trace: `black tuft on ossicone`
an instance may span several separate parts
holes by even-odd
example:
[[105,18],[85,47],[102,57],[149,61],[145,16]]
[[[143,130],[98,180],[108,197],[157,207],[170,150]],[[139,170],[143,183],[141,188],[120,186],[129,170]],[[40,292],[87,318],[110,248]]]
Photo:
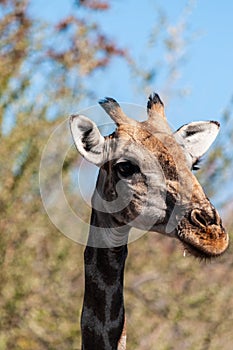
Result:
[[163,103],[158,94],[154,92],[155,93],[150,94],[149,98],[148,99],[147,108],[150,109],[151,109],[153,104],[159,104],[163,106]]
[[104,108],[116,107],[116,106],[119,107],[119,106],[118,102],[114,99],[110,97],[106,97],[104,98],[99,100],[99,104]]

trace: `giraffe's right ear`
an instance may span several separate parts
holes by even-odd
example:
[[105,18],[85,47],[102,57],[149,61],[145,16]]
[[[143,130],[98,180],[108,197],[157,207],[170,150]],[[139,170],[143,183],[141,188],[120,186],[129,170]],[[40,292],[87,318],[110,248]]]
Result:
[[75,144],[78,150],[83,157],[90,162],[96,165],[100,165],[103,161],[104,155],[104,151],[103,153],[105,139],[100,133],[95,123],[86,117],[82,115],[71,115],[70,120],[70,127],[72,136]]

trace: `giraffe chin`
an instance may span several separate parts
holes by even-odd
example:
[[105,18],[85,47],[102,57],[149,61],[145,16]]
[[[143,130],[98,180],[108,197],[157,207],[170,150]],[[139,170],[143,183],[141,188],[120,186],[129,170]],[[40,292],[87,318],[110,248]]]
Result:
[[201,260],[211,260],[211,259],[219,256],[223,254],[223,252],[218,254],[213,254],[212,252],[206,251],[202,249],[200,249],[190,244],[189,244],[182,242],[184,249],[184,256],[188,254],[187,253],[192,256]]
[[216,245],[207,245],[209,244],[204,245],[200,245],[194,241],[190,240],[187,240],[182,237],[183,238],[181,238],[178,233],[177,237],[182,244],[184,249],[184,256],[186,256],[186,252],[187,253],[192,256],[201,260],[210,260],[214,258],[216,258],[222,255],[227,250],[229,245],[227,239],[220,243],[220,242],[216,243]]

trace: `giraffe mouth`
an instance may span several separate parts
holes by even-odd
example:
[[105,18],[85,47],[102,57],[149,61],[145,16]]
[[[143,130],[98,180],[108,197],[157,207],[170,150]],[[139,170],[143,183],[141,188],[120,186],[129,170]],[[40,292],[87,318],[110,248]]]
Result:
[[217,254],[215,254],[204,249],[200,249],[200,247],[198,247],[189,243],[187,243],[179,239],[181,242],[183,246],[184,252],[184,256],[189,255],[193,256],[201,260],[210,260],[213,258],[220,256],[224,252]]
[[200,210],[194,209],[191,213],[191,217],[185,217],[179,221],[176,230],[176,236],[183,246],[184,250],[184,257],[186,253],[202,260],[209,260],[220,256],[228,249],[229,243],[229,236],[225,230],[220,219],[210,220],[207,216],[207,219]]
[[177,233],[177,237],[182,244],[184,249],[184,256],[186,256],[186,253],[200,259],[201,260],[211,260],[212,258],[216,258],[222,255],[228,248],[229,244],[228,235],[226,235],[214,243],[209,240],[201,240],[201,241],[195,237],[191,238],[183,235],[182,232],[178,231]]

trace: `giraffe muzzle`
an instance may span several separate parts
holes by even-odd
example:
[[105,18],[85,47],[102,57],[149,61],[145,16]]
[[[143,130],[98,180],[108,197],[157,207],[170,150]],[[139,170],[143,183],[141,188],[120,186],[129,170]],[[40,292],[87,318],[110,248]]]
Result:
[[178,225],[177,234],[177,238],[181,241],[184,246],[185,251],[196,257],[206,259],[217,257],[223,254],[227,249],[229,245],[229,237],[225,229],[222,225],[222,222],[217,212],[215,211],[214,219],[209,216],[204,210],[197,209],[193,209],[188,218],[187,216],[182,219]]

